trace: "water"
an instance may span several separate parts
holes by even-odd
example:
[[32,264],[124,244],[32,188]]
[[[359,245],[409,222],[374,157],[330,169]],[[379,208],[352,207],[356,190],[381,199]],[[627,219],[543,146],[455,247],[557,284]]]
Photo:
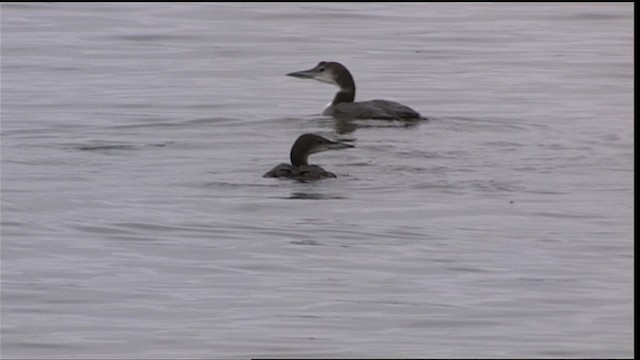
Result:
[[[523,4],[271,4],[137,3],[1,4],[2,358],[225,358],[272,357],[633,357],[633,91],[633,5],[629,3]],[[289,72],[309,68],[322,60],[340,61],[351,69],[358,85],[357,99],[385,98],[407,104],[432,120],[415,126],[381,121],[337,122],[319,115],[336,90],[327,85],[283,76]],[[313,155],[310,159],[339,177],[308,184],[261,178],[262,174],[287,159],[291,144],[304,131],[354,143],[356,148]]]

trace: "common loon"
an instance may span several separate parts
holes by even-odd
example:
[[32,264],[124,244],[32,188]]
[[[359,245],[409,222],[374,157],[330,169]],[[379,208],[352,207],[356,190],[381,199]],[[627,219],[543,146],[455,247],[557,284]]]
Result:
[[375,119],[398,120],[425,120],[420,114],[407,106],[392,101],[384,100],[374,100],[359,102],[354,102],[356,89],[354,80],[351,74],[347,68],[338,62],[328,62],[322,61],[313,68],[309,70],[293,72],[285,75],[299,78],[308,79],[312,79],[337,86],[339,90],[336,94],[333,100],[324,110],[322,114],[326,116],[332,116],[339,119]]
[[334,173],[326,171],[317,165],[309,165],[307,160],[308,156],[312,154],[329,150],[351,148],[355,146],[331,141],[318,135],[312,134],[304,134],[299,136],[293,145],[290,154],[291,165],[283,163],[275,167],[262,177],[281,177],[294,179],[302,181],[337,177]]

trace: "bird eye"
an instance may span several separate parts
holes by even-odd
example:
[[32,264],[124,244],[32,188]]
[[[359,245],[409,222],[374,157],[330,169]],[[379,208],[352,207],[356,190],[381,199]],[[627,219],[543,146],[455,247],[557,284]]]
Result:
[[322,72],[326,69],[323,68],[319,68],[319,71]]

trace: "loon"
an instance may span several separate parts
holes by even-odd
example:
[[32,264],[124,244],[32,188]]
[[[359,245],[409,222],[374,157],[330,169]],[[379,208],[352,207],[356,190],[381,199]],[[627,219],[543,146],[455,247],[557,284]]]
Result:
[[316,165],[309,165],[307,159],[310,154],[337,149],[353,148],[353,145],[331,141],[321,136],[313,134],[304,134],[299,136],[293,145],[290,154],[291,165],[282,163],[263,175],[269,178],[280,177],[294,179],[302,181],[309,180],[315,180],[325,178],[337,178],[334,173],[327,171]]
[[312,79],[337,86],[339,90],[336,94],[333,100],[324,110],[322,115],[328,116],[332,116],[338,119],[374,119],[397,120],[426,120],[418,112],[406,106],[393,101],[383,100],[374,100],[359,102],[354,102],[356,89],[354,80],[351,74],[347,68],[338,62],[331,62],[321,61],[313,68],[309,70],[299,71],[286,74],[288,76],[306,79]]

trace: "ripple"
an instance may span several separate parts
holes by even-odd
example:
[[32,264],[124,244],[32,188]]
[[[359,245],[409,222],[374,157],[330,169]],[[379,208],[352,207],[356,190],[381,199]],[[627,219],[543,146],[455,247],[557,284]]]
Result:
[[298,192],[294,192],[288,197],[286,199],[309,200],[340,200],[347,199],[347,197],[340,195],[320,193]]
[[65,144],[64,146],[75,150],[93,152],[100,152],[108,154],[112,151],[125,151],[140,150],[146,148],[152,148],[165,147],[173,144],[175,142],[150,143],[148,144],[136,145],[128,143],[107,141],[90,141],[89,144]]

